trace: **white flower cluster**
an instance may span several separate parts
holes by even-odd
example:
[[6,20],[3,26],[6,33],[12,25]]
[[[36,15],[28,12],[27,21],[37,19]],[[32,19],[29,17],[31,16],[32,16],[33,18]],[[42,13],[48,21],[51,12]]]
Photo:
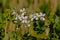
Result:
[[[26,14],[25,8],[21,9],[20,8],[21,15],[17,15],[19,14],[17,13],[15,19],[16,21],[13,22],[17,23],[18,18],[22,23],[27,24],[25,25],[29,27],[31,25],[29,23],[31,22],[27,20],[28,18],[28,16]],[[12,14],[15,14],[16,12],[13,10]]]
[[43,21],[45,20],[44,16],[46,15],[44,14],[40,12],[41,13],[35,13],[30,15],[30,18],[32,22],[34,19],[37,20],[40,18],[40,20],[44,20]]
[[[23,9],[20,9],[21,15],[18,15],[17,11],[16,13],[14,9],[12,13],[13,14],[17,13],[16,16],[15,20],[17,20],[19,19],[22,23],[27,24],[25,25],[29,27],[30,26],[30,22],[31,21],[35,20],[33,19],[38,20],[39,19],[44,21],[46,19],[44,18],[45,16],[46,15],[40,12],[41,13],[35,13],[31,14],[28,16],[27,17],[25,8],[21,8]],[[30,19],[30,21],[29,20],[27,19]],[[14,21],[16,22],[18,21]]]

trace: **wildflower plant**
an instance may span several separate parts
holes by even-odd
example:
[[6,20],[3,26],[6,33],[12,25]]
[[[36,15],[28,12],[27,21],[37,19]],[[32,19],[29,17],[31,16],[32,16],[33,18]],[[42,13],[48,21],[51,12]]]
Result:
[[[45,21],[46,19],[45,19],[46,14],[45,13],[39,12],[39,13],[36,12],[36,13],[35,12],[33,14],[29,14],[29,16],[26,14],[26,9],[25,8],[22,8],[20,9],[20,12],[22,14],[18,15],[18,13],[14,11],[12,12],[12,15],[16,14],[16,17],[15,17],[15,23],[17,23],[19,19],[20,23],[22,23],[25,24],[25,27],[29,27],[29,30],[31,30],[29,31],[30,34],[33,36],[34,36],[34,34],[33,35],[30,33],[30,31],[32,31],[32,30],[35,31],[35,34],[37,32],[37,34],[36,35],[38,35],[39,34],[40,35],[41,34],[42,35],[44,34],[45,36],[48,35],[49,32],[49,30],[48,33],[46,31],[48,29],[48,26],[45,25]],[[16,28],[18,30],[19,28]],[[44,37],[41,37],[41,38],[44,38]],[[36,27],[35,25],[37,25]],[[32,29],[30,29],[32,27]],[[44,33],[46,33],[46,35]],[[45,27],[43,28],[43,27]],[[32,24],[31,24],[32,23]],[[43,25],[44,25],[44,26]],[[33,26],[34,26],[34,27]],[[40,33],[40,34],[39,33]],[[36,36],[35,36],[36,37]]]

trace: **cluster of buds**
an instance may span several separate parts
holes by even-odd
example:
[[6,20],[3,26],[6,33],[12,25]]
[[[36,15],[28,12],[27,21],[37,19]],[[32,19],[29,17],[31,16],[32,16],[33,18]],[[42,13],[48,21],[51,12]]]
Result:
[[[40,12],[41,13],[35,13],[29,15],[29,17],[26,13],[26,12],[25,8],[24,8],[20,9],[20,11],[21,15],[18,15],[18,14],[14,9],[12,13],[13,14],[17,13],[16,16],[15,20],[17,20],[19,19],[22,23],[27,24],[25,25],[29,27],[30,25],[30,21],[33,21],[34,19],[37,20],[39,19],[44,21],[46,19],[44,18],[45,16],[46,15]],[[18,21],[14,21],[16,22]],[[28,20],[29,19],[31,20]]]

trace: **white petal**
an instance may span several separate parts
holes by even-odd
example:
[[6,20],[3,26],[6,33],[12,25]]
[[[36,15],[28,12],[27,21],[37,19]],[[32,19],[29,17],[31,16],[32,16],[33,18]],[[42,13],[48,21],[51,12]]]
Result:
[[43,15],[40,11],[40,15],[42,16]]
[[43,22],[45,19],[46,18],[43,18]]
[[35,19],[38,20],[38,17]]

